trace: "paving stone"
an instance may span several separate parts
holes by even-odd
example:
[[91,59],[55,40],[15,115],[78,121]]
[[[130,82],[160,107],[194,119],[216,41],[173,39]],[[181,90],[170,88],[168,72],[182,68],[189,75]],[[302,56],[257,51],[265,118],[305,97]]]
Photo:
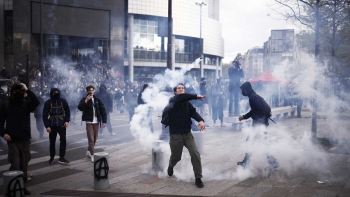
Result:
[[236,195],[236,196],[241,197],[258,197],[260,196],[267,191],[271,189],[271,187],[264,187],[254,186],[256,187],[251,187]]
[[244,191],[248,189],[247,187],[246,187],[233,186],[229,187],[215,195],[216,196],[235,196]]
[[320,190],[316,190],[312,197],[335,197],[337,196],[337,192],[336,191]]
[[287,196],[288,197],[309,197],[313,196],[316,190],[316,188],[312,187],[310,187],[302,185],[303,186],[299,186],[293,189]]
[[342,190],[341,188],[341,190],[337,192],[336,197],[349,197],[350,195],[350,189],[343,188]]
[[293,188],[286,188],[276,187],[272,187],[271,189],[263,193],[261,197],[282,197],[287,196],[289,192],[293,190]]
[[257,184],[263,180],[265,178],[260,177],[256,177],[254,178],[250,178],[237,184],[236,185],[236,186],[243,187],[251,187]]

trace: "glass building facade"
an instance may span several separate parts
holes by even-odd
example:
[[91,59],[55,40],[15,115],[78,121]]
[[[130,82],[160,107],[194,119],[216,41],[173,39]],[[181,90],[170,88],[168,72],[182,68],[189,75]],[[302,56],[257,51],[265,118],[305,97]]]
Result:
[[[132,62],[134,77],[135,80],[143,80],[151,77],[158,73],[164,72],[166,68],[167,56],[168,34],[167,5],[168,1],[160,0],[150,0],[144,1],[132,0],[128,0],[127,9],[128,16],[126,18],[124,48],[124,71],[125,76],[129,76],[129,56],[130,46],[129,42],[132,38],[132,47],[133,57]],[[173,46],[174,64],[175,69],[179,69],[186,64],[191,64],[201,55],[200,46],[200,7],[191,1],[185,0],[173,0],[173,31],[174,39]],[[219,21],[219,0],[210,0],[207,5],[202,7],[202,32],[204,60],[203,58],[204,77],[215,79],[221,72],[221,60],[224,56],[223,51],[223,42],[221,30],[221,25]],[[195,65],[191,72],[195,75],[199,75],[199,65]],[[130,26],[128,18],[132,15],[132,36],[128,30]]]

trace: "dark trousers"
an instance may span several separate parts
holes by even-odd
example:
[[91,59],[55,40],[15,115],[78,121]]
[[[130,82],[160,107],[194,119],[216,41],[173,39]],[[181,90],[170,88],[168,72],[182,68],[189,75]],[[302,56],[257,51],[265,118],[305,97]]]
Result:
[[195,173],[195,178],[202,178],[202,169],[200,153],[198,152],[196,144],[192,133],[190,132],[186,134],[171,134],[170,137],[170,143],[169,141],[171,152],[171,156],[169,162],[169,166],[174,167],[181,159],[182,154],[184,145],[187,148],[189,152],[191,157],[191,162],[193,167],[194,175]]
[[[110,115],[111,114],[107,113],[107,121],[106,126],[109,132],[112,133],[112,128],[111,124]],[[99,133],[102,134],[103,133],[103,129],[105,128],[100,127],[99,129]]]
[[229,99],[229,116],[239,116],[239,90],[235,91],[237,90],[232,90],[231,92],[230,90]]
[[129,113],[129,120],[131,121],[133,116],[135,113],[135,108],[133,107],[129,107],[128,111]]
[[23,171],[24,180],[27,180],[27,174],[28,164],[31,159],[30,148],[30,140],[20,140],[16,141],[13,141],[7,142],[8,148],[8,161],[9,161],[11,165],[9,169],[9,171],[15,171],[15,170],[19,171]]
[[[220,104],[213,105],[212,108],[212,118],[214,122],[215,123],[218,118],[221,122],[222,124],[223,120],[223,103],[218,103]],[[219,100],[219,102],[223,102],[223,100]]]
[[60,143],[59,154],[60,158],[64,158],[66,150],[66,128],[64,127],[51,127],[51,133],[49,133],[50,147],[50,157],[54,157],[56,154],[55,149],[56,145],[56,141],[57,135],[58,133],[60,137]]

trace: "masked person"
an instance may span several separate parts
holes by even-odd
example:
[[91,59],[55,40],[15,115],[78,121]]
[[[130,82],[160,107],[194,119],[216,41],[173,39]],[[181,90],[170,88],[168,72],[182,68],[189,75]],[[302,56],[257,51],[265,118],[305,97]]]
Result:
[[[251,109],[248,113],[242,116],[239,116],[239,121],[246,119],[252,118],[253,120],[252,125],[255,133],[253,138],[247,138],[247,142],[249,139],[256,140],[260,140],[262,135],[265,141],[267,141],[267,130],[266,130],[268,126],[269,125],[268,120],[271,115],[271,110],[263,98],[256,94],[251,85],[250,82],[244,82],[240,87],[242,95],[245,96],[249,97],[249,102]],[[267,155],[268,162],[271,168],[271,169],[275,169],[279,167],[279,165],[277,161],[273,156]],[[244,167],[248,165],[250,161],[251,157],[251,153],[246,153],[244,158],[242,162],[238,162],[237,165],[240,165]]]
[[59,158],[58,162],[62,164],[67,164],[70,162],[65,159],[66,147],[66,130],[69,125],[70,117],[70,109],[68,104],[66,100],[62,98],[61,99],[60,90],[56,88],[52,88],[50,92],[50,98],[45,102],[43,110],[42,117],[46,130],[49,134],[50,146],[50,158],[48,162],[50,164],[54,163],[54,158],[56,154],[55,148],[57,135],[58,133],[60,137]]
[[[21,83],[12,85],[10,93],[10,100],[5,102],[1,107],[0,112],[0,135],[7,141],[8,149],[8,160],[11,164],[9,170],[12,171],[23,171],[24,181],[25,182],[29,181],[31,176],[27,171],[29,162],[31,158],[30,149],[31,130],[30,115],[31,112],[34,112],[35,108],[39,105],[39,101],[34,93],[27,88],[25,84]],[[29,195],[30,193],[25,187],[24,192],[25,195]],[[6,121],[6,127],[4,126]]]
[[171,118],[169,123],[170,143],[169,141],[171,152],[168,169],[167,171],[169,176],[173,176],[173,169],[175,166],[181,159],[184,145],[188,150],[190,154],[195,177],[195,183],[197,187],[202,188],[204,187],[202,180],[201,182],[202,174],[202,169],[200,153],[198,152],[196,144],[194,140],[193,134],[191,132],[191,125],[192,123],[191,118],[195,119],[198,123],[198,127],[200,131],[205,130],[205,124],[203,118],[197,113],[195,109],[189,101],[189,100],[198,99],[202,100],[206,97],[204,96],[192,94],[185,94],[185,87],[183,84],[179,84],[173,89],[175,96],[170,99],[168,104],[164,111],[168,111]]
[[94,154],[95,152],[94,147],[98,137],[99,124],[101,127],[101,122],[103,129],[106,125],[107,121],[107,114],[104,105],[101,100],[94,95],[94,87],[90,85],[86,87],[86,90],[87,94],[86,98],[82,98],[79,103],[78,108],[82,113],[82,121],[86,121],[86,127],[88,142],[88,150],[86,156],[90,157],[91,158],[91,162],[94,162]]

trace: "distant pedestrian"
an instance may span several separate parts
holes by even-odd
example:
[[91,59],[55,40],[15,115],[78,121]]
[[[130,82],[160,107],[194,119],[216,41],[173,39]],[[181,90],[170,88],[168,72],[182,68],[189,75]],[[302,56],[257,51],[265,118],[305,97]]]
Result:
[[38,107],[36,108],[34,112],[34,116],[36,120],[36,127],[39,133],[39,138],[42,139],[43,139],[43,135],[45,130],[46,130],[44,125],[42,115],[45,101],[40,95],[37,97],[40,103]]
[[129,121],[131,121],[133,116],[135,112],[135,108],[136,108],[138,104],[137,102],[138,98],[138,94],[136,92],[135,93],[133,89],[129,89],[129,91],[128,89],[125,95],[126,107],[129,113]]
[[86,127],[88,142],[88,150],[86,155],[91,158],[91,162],[94,162],[94,156],[95,152],[94,147],[96,142],[98,138],[99,128],[99,123],[101,127],[101,122],[103,129],[106,125],[107,121],[107,114],[104,105],[100,99],[95,96],[94,95],[95,88],[91,85],[86,87],[86,90],[87,94],[86,98],[82,98],[79,103],[78,108],[82,113],[82,121],[86,121]]
[[[98,93],[96,93],[96,97],[100,99],[104,106],[106,111],[107,117],[107,121],[106,125],[109,133],[113,136],[116,135],[113,131],[112,124],[111,126],[110,116],[113,111],[113,102],[112,95],[107,91],[107,87],[103,84],[101,84]],[[103,132],[103,128],[100,127],[99,130],[99,132],[102,136]]]
[[[148,122],[150,131],[153,133],[154,133],[154,131],[152,119],[152,107],[149,106],[148,109],[147,113],[147,117],[146,117]],[[140,105],[147,104],[147,102],[145,102],[143,98],[142,99],[144,93],[147,88],[149,88],[149,85],[148,84],[144,84],[143,87],[138,96],[138,104]]]
[[202,174],[202,167],[200,153],[198,152],[196,144],[192,133],[191,132],[191,125],[192,123],[191,118],[195,119],[198,123],[198,127],[200,131],[205,130],[205,124],[203,118],[197,113],[195,109],[189,101],[189,100],[198,99],[203,100],[206,96],[191,94],[185,94],[185,87],[183,84],[179,84],[173,89],[175,96],[170,98],[169,102],[163,113],[169,113],[170,119],[169,125],[170,139],[169,145],[170,143],[171,154],[167,171],[169,176],[172,176],[174,172],[173,169],[175,166],[181,159],[184,145],[188,150],[190,154],[195,177],[195,183],[197,187],[202,188],[204,187],[202,180],[201,182]]
[[66,130],[69,125],[70,119],[70,110],[69,106],[67,102],[64,98],[61,98],[60,90],[57,88],[52,88],[50,92],[50,98],[45,102],[42,114],[42,118],[47,132],[49,133],[50,147],[50,158],[48,162],[50,164],[54,163],[54,158],[56,154],[55,147],[56,147],[56,143],[57,133],[60,137],[59,159],[58,162],[62,164],[67,164],[70,162],[65,159],[66,147]]
[[220,127],[224,127],[223,120],[223,114],[225,97],[226,91],[225,93],[224,85],[222,79],[223,78],[219,78],[218,80],[217,78],[217,82],[211,89],[212,108],[212,117],[214,124],[213,126],[218,126],[216,123],[217,119],[219,119],[221,123]]
[[238,116],[239,114],[239,91],[240,81],[244,76],[243,70],[240,68],[240,64],[238,60],[234,60],[231,65],[233,66],[228,69],[229,83],[229,117]]
[[[28,89],[26,85],[22,83],[12,85],[10,93],[10,100],[5,102],[1,107],[0,112],[0,135],[7,141],[8,149],[8,160],[11,164],[9,170],[12,171],[23,171],[24,182],[30,181],[30,175],[27,171],[29,162],[31,159],[30,146],[31,132],[30,113],[34,112],[35,108],[39,105],[39,101],[34,93]],[[24,195],[30,195],[30,192],[24,187]],[[6,127],[4,126],[6,121]]]
[[[243,96],[249,96],[249,102],[251,110],[245,115],[239,117],[239,121],[246,119],[253,118],[253,124],[254,132],[257,132],[252,135],[255,137],[249,138],[248,136],[247,140],[254,140],[261,139],[261,136],[263,136],[263,140],[267,141],[267,128],[269,124],[268,120],[271,115],[271,110],[270,108],[263,98],[256,94],[251,85],[250,82],[245,82],[240,86],[241,92]],[[270,169],[275,169],[279,167],[277,160],[271,155],[267,155],[268,162],[270,166]],[[250,153],[246,153],[244,158],[242,162],[238,162],[237,165],[245,166],[249,165],[252,154]]]

